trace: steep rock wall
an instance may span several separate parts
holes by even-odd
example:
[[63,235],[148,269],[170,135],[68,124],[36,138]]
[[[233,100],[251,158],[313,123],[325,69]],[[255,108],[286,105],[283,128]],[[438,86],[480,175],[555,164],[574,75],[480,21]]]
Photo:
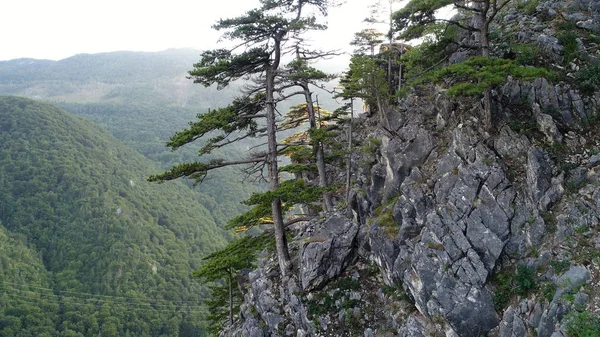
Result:
[[[443,90],[432,88],[406,98],[387,113],[391,129],[378,126],[379,116],[358,118],[354,124],[355,136],[363,148],[353,154],[354,183],[349,210],[326,215],[297,230],[292,246],[297,274],[280,281],[274,258],[266,257],[241,285],[246,294],[239,321],[222,335],[227,336],[446,336],[557,337],[574,336],[586,321],[593,334],[600,331],[600,184],[600,134],[599,113],[600,91],[583,92],[568,81],[553,83],[545,78],[525,83],[510,79],[493,93],[496,110],[494,130],[483,130],[481,103],[476,99],[451,99]],[[539,1],[533,16],[510,8],[501,21],[505,30],[513,30],[521,41],[539,44],[551,62],[563,62],[564,48],[552,32],[551,18],[556,17],[598,34],[599,4],[593,1]],[[578,40],[578,47],[583,56],[591,49]],[[597,61],[598,55],[587,55],[585,63]],[[572,71],[584,64],[576,59]]]

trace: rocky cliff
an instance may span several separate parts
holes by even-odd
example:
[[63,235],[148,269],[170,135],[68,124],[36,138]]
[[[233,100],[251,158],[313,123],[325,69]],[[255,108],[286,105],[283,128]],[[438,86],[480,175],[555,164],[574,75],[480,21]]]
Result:
[[[547,66],[563,70],[566,77],[522,82],[510,79],[493,93],[496,129],[484,130],[479,99],[449,98],[444,90],[433,87],[411,95],[386,112],[392,129],[380,127],[378,117],[360,118],[354,124],[361,147],[353,156],[354,183],[349,211],[328,214],[297,229],[291,245],[297,271],[293,277],[280,279],[275,258],[264,255],[260,267],[239,277],[245,300],[235,326],[222,333],[226,336],[444,336],[477,337],[481,336],[526,337],[600,336],[600,106],[600,90],[592,83],[589,87],[576,83],[585,67],[598,64],[598,40],[577,37],[565,40],[557,25],[571,24],[580,34],[600,34],[600,2],[580,0],[576,1],[519,1],[505,12],[497,29],[510,38],[542,50]],[[571,41],[580,57],[567,60]]]

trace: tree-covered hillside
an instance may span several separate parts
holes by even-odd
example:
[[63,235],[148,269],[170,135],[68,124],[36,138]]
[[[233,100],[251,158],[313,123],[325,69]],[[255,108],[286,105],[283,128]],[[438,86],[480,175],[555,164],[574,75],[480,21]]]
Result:
[[[158,170],[151,162],[91,123],[50,105],[15,97],[0,97],[0,221],[3,226],[1,264],[2,271],[0,303],[0,335],[6,335],[3,331],[20,331],[16,336],[39,336],[38,329],[46,329],[51,336],[195,336],[201,333],[203,288],[192,278],[191,273],[200,267],[201,257],[223,245],[225,239],[208,207],[217,207],[215,201],[199,193],[193,193],[185,185],[173,183],[160,186],[146,182],[146,177]],[[12,303],[18,300],[30,303],[32,307],[19,306],[29,314],[19,315]],[[30,317],[34,327],[25,329],[14,317]],[[39,320],[33,307],[41,308],[49,314]],[[19,268],[20,263],[29,268]]]
[[[200,51],[188,49],[175,49],[155,53],[133,52],[117,52],[98,54],[82,54],[58,61],[23,59],[0,62],[0,94],[17,95],[53,103],[72,113],[84,116],[109,131],[116,137],[162,167],[167,168],[183,162],[194,160],[201,144],[175,152],[163,146],[174,132],[183,128],[198,114],[227,104],[233,96],[233,91],[219,91],[214,88],[202,88],[186,78],[187,72],[198,59]],[[232,169],[213,176],[200,188],[210,200],[206,205],[216,217],[219,223],[246,209],[239,203],[256,190],[254,185],[242,182],[243,178],[238,171]],[[238,157],[255,143],[248,143],[228,151],[224,155],[231,158]]]
[[[35,250],[28,247],[26,243],[27,239],[22,235],[9,233],[0,223],[0,336],[37,336],[48,337],[56,335],[56,327],[58,323],[58,304],[52,301],[45,301],[45,293],[39,293],[37,289],[50,288],[50,275],[44,267],[41,260]],[[30,288],[22,285],[30,285]]]

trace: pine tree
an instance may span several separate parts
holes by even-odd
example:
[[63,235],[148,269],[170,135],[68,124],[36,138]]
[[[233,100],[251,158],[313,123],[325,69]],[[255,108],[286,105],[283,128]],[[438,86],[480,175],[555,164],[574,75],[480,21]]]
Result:
[[375,55],[375,47],[379,45],[383,42],[383,38],[384,34],[372,28],[367,28],[355,33],[354,39],[349,44],[356,47],[354,53],[357,55],[364,55],[366,51],[369,51],[371,57]]
[[[550,75],[546,70],[520,66],[515,61],[493,58],[490,54],[490,26],[502,9],[506,7],[512,0],[477,0],[473,1],[441,0],[411,0],[407,5],[394,14],[394,20],[401,37],[408,39],[420,38],[434,31],[441,23],[443,31],[448,31],[452,28],[456,28],[471,34],[473,38],[461,41],[445,38],[439,42],[452,44],[461,49],[472,50],[476,52],[475,56],[462,63],[451,65],[445,68],[422,77],[417,81],[423,82],[431,80],[439,81],[443,79],[452,81],[450,89],[450,94],[483,96],[483,118],[486,129],[491,130],[493,126],[494,106],[492,98],[492,89],[505,81],[506,77],[510,75],[516,78],[526,80],[538,77],[546,77]],[[452,8],[461,13],[450,19],[437,17],[435,12],[443,8]]]
[[208,319],[210,323],[209,330],[216,334],[221,328],[225,319],[229,326],[233,325],[235,311],[239,309],[239,304],[242,300],[240,291],[233,285],[235,276],[244,268],[251,268],[255,259],[255,255],[261,250],[268,246],[271,241],[270,237],[262,236],[249,236],[249,235],[233,241],[223,249],[211,254],[204,258],[207,262],[193,275],[200,278],[205,282],[214,283],[211,287],[211,299],[205,302],[210,312]]
[[[213,26],[216,30],[224,31],[223,38],[238,42],[238,45],[230,49],[219,49],[202,52],[201,59],[190,73],[195,82],[208,86],[216,84],[219,89],[225,88],[235,80],[252,78],[256,85],[228,107],[211,111],[205,115],[198,115],[199,121],[192,123],[190,128],[176,134],[168,145],[174,149],[206,136],[212,132],[220,130],[221,134],[209,140],[201,154],[206,154],[216,148],[225,146],[246,138],[266,134],[267,142],[267,150],[240,161],[228,161],[221,159],[179,165],[160,175],[150,177],[150,181],[164,181],[186,176],[201,182],[209,171],[229,165],[249,164],[253,165],[249,172],[260,173],[265,165],[267,169],[271,191],[276,191],[280,184],[277,158],[278,154],[276,108],[277,77],[281,69],[282,56],[286,51],[285,47],[289,37],[311,30],[326,29],[325,25],[319,23],[315,13],[325,16],[330,5],[329,0],[260,0],[260,6],[238,17],[220,20]],[[286,240],[281,198],[276,197],[271,200],[271,213],[280,269],[283,276],[288,275],[292,267]],[[256,120],[260,118],[266,119],[265,127],[260,129]]]
[[[311,86],[319,86],[320,83],[333,79],[333,76],[327,74],[309,65],[308,60],[316,58],[323,58],[331,53],[315,52],[309,52],[302,50],[298,44],[296,47],[296,59],[288,64],[286,68],[288,72],[283,80],[289,82],[288,86],[297,86],[302,90],[296,94],[302,95],[306,103],[304,105],[309,125],[309,133],[311,139],[318,175],[319,186],[325,188],[328,186],[323,142],[317,135],[322,133],[321,122],[317,120],[317,113],[320,108],[315,103],[312,97]],[[332,211],[333,207],[332,197],[328,192],[323,195],[324,206],[326,211]]]

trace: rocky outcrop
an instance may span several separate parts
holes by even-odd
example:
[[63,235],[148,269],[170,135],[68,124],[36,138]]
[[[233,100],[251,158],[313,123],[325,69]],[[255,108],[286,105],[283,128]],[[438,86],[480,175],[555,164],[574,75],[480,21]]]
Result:
[[[497,130],[482,129],[480,101],[467,99],[455,100],[447,97],[444,91],[432,88],[425,94],[409,96],[387,113],[391,129],[374,126],[366,117],[357,121],[361,128],[355,135],[363,144],[363,150],[352,158],[356,180],[349,202],[351,213],[327,214],[304,227],[295,237],[297,274],[281,283],[262,281],[276,265],[272,260],[251,273],[245,303],[254,303],[254,312],[247,304],[233,336],[391,336],[414,337],[429,336],[466,337],[494,336],[507,337],[565,337],[576,311],[600,315],[600,157],[599,92],[583,94],[567,82],[553,83],[546,79],[523,82],[510,79],[493,93],[498,109]],[[508,28],[530,25],[518,32],[518,40],[539,42],[554,63],[561,61],[565,50],[544,21],[509,9],[503,19]],[[559,15],[585,29],[594,30],[600,8],[595,1],[577,0],[568,3],[553,1],[540,2],[534,10],[552,17]]]
[[328,218],[315,229],[307,231],[303,235],[310,235],[303,246],[300,253],[299,276],[303,290],[308,291],[321,288],[326,283],[330,280],[340,275],[343,270],[354,261],[356,254],[355,248],[358,231],[358,225],[346,217],[335,215]]

